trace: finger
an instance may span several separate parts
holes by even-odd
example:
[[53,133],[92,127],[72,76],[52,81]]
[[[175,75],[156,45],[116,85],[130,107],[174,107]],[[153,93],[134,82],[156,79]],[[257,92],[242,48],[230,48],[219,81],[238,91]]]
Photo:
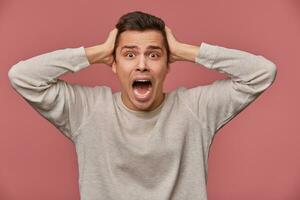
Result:
[[171,32],[171,30],[166,24],[165,26],[166,32],[169,33]]

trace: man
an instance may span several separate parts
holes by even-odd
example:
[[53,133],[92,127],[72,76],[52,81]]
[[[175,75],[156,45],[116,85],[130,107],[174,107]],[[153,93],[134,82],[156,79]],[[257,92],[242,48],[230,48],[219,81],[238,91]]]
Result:
[[[111,31],[106,41],[102,44],[86,48],[85,47],[61,49],[21,61],[13,66],[9,71],[9,77],[13,87],[32,107],[53,124],[66,136],[74,142],[78,158],[80,195],[82,200],[170,200],[207,200],[206,188],[208,156],[210,145],[217,131],[240,112],[272,84],[276,76],[276,65],[263,57],[239,50],[222,47],[202,42],[200,46],[190,45],[177,41],[171,31],[160,18],[138,11],[128,13],[121,17],[115,29]],[[179,60],[193,62],[228,75],[229,79],[215,81],[211,84],[189,88],[180,87],[169,93],[163,93],[163,84],[169,69],[169,64]],[[65,82],[57,78],[68,71],[77,72],[95,63],[103,63],[111,66],[121,83],[123,91],[114,93],[106,86],[89,87]]]

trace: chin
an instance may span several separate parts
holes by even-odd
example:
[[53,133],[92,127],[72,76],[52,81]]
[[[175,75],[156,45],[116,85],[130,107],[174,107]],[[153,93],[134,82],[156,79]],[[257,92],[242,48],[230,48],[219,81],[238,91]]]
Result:
[[136,109],[140,111],[150,111],[151,108],[153,104],[154,100],[152,99],[151,99],[147,101],[143,102],[136,100],[134,97],[130,99],[135,108]]

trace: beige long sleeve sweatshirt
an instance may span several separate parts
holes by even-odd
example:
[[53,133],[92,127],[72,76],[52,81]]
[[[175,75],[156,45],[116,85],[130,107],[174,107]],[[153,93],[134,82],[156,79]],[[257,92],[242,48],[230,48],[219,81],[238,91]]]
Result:
[[78,159],[80,195],[82,200],[207,200],[206,186],[207,182],[209,148],[215,135],[219,129],[227,123],[252,102],[274,82],[277,72],[275,64],[262,56],[256,55],[240,50],[227,48],[202,42],[195,63],[227,75],[228,79],[214,81],[212,84],[199,86],[192,88],[179,87],[167,94],[163,103],[151,112],[133,111],[125,106],[120,97],[120,92],[112,93],[110,86],[99,86],[91,87],[68,83],[58,77],[68,72],[76,72],[89,66],[84,47],[62,49],[40,55],[18,62],[10,69],[8,74],[12,87],[40,114],[56,127],[75,144]]

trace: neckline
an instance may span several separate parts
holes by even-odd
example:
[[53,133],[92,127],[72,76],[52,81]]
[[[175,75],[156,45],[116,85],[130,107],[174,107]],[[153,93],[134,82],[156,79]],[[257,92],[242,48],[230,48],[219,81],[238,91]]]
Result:
[[169,94],[168,93],[164,93],[165,95],[164,99],[160,105],[153,110],[149,111],[142,111],[132,110],[132,109],[127,107],[123,102],[121,96],[121,92],[117,92],[116,95],[118,104],[125,110],[135,115],[143,117],[150,117],[154,116],[160,111],[167,100],[169,96]]

